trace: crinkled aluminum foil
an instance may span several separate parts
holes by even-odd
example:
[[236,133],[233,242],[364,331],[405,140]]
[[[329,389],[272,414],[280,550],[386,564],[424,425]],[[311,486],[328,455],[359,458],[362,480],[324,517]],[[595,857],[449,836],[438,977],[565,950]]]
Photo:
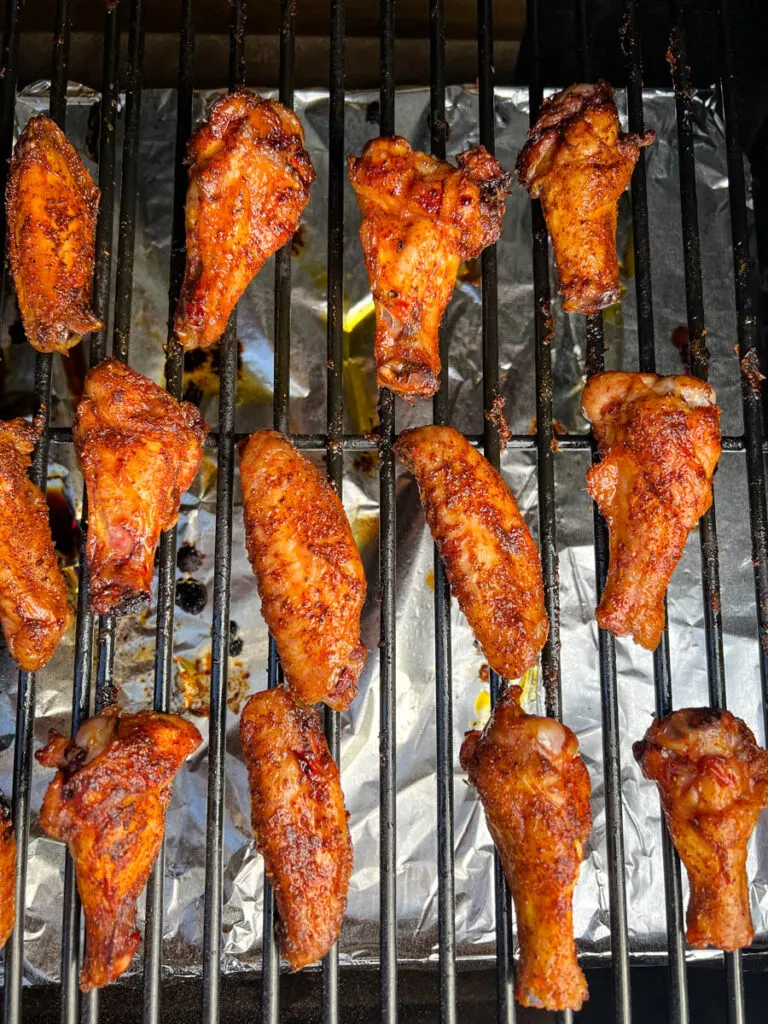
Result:
[[[432,547],[413,481],[405,473],[398,479],[397,666],[397,895],[399,956],[419,962],[437,956],[436,799]],[[564,452],[556,460],[564,718],[577,733],[592,777],[594,825],[575,898],[575,925],[581,951],[605,959],[610,947],[592,515],[585,488],[586,455]],[[343,497],[370,580],[362,634],[371,652],[354,706],[342,718],[342,776],[354,842],[355,866],[340,944],[342,961],[375,962],[378,954],[379,722],[377,564],[378,486],[375,458],[347,455]],[[246,773],[238,740],[238,709],[247,694],[266,685],[267,636],[246,555],[238,501],[233,537],[232,618],[237,625],[230,671],[224,852],[224,970],[237,971],[260,966],[263,864],[252,843]],[[658,798],[631,757],[631,743],[643,735],[654,709],[651,655],[620,639],[617,649],[629,930],[633,955],[648,961],[662,955],[666,947]],[[291,426],[296,433],[325,430],[327,147],[328,95],[305,90],[295,97],[318,179],[293,248]],[[173,91],[148,91],[143,95],[131,361],[140,371],[161,380],[166,329],[176,101]],[[478,799],[458,767],[458,751],[464,731],[488,712],[484,661],[455,602],[452,609],[457,953],[478,959],[494,953],[492,847]],[[694,105],[699,214],[708,345],[726,433],[740,433],[741,417],[724,133],[714,96],[699,94]],[[729,705],[763,738],[744,456],[724,454],[715,481]],[[660,372],[680,372],[680,358],[670,337],[686,321],[674,100],[669,92],[645,94],[646,122],[658,135],[647,156],[657,358]],[[177,778],[167,823],[164,962],[169,973],[201,971],[207,764],[205,743]],[[499,252],[499,333],[505,413],[514,432],[531,430],[535,404],[530,204],[518,187],[509,201]],[[212,455],[182,503],[179,536],[203,555],[195,579],[207,586],[208,602],[200,615],[176,609],[174,707],[191,713],[204,735],[212,595],[216,472]],[[25,928],[26,977],[32,981],[55,980],[59,975],[64,849],[42,833],[36,816],[51,773],[34,766]],[[347,430],[369,430],[376,410],[371,359],[373,320],[358,233],[359,215],[351,188],[345,188],[345,389]],[[236,429],[246,431],[271,424],[274,277],[271,264],[254,280],[239,306],[238,331],[243,353]],[[707,684],[698,537],[693,534],[668,592],[675,705],[704,704]],[[464,267],[449,309],[451,420],[459,429],[477,434],[482,428],[480,286],[477,266]],[[578,407],[584,369],[584,320],[564,313],[556,302],[553,351],[555,416],[568,431],[586,429]],[[119,621],[116,668],[121,703],[132,710],[150,705],[155,621],[149,615]],[[622,305],[605,313],[609,367],[636,368],[637,346],[629,200],[620,202],[619,245],[627,290]],[[36,746],[44,743],[49,727],[70,728],[74,629],[38,679]],[[2,335],[5,361],[4,415],[30,408],[33,352],[7,340],[17,312],[9,298]],[[499,89],[496,100],[496,151],[503,165],[511,169],[529,126],[527,90]],[[472,89],[450,88],[447,97],[450,157],[478,141],[477,95]],[[502,468],[534,533],[539,533],[534,453],[506,452]],[[764,821],[752,842],[748,866],[759,943],[768,931],[768,835]],[[10,793],[17,679],[13,665],[2,655],[0,787]],[[399,92],[396,127],[416,148],[429,149],[428,89]],[[346,151],[355,154],[378,131],[376,95],[351,93],[346,100]],[[92,153],[97,96],[77,88],[70,95],[67,132],[86,158]],[[69,445],[51,446],[51,473],[64,497],[79,508],[82,483]],[[194,371],[190,385],[212,425],[216,424],[215,370],[206,362]],[[54,423],[70,423],[74,412],[61,359],[54,372]],[[28,89],[17,101],[18,124],[47,107],[47,85]],[[431,404],[397,404],[399,428],[429,421]],[[201,117],[214,94],[195,96],[195,118]],[[543,694],[528,686],[529,705],[543,707]]]

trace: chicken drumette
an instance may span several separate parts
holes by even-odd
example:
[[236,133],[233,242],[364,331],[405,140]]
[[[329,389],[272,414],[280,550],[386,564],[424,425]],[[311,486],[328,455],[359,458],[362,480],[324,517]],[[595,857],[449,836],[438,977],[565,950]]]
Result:
[[681,709],[650,725],[643,741],[634,744],[634,754],[645,776],[657,784],[671,837],[689,876],[690,896],[687,912],[687,940],[692,947],[715,946],[728,952],[751,944],[754,933],[750,911],[748,879],[746,873],[747,845],[761,810],[768,805],[768,752],[758,746],[747,724],[726,711],[706,708]]
[[707,384],[692,377],[616,372],[608,372],[590,378],[581,397],[584,414],[591,421],[603,459],[587,473],[587,490],[608,522],[610,534],[610,560],[606,585],[597,612],[598,625],[618,635],[631,634],[635,641],[651,651],[657,647],[664,627],[664,595],[674,570],[682,554],[688,534],[712,503],[712,476],[721,451],[718,409],[714,390]]
[[375,356],[378,384],[407,396],[431,396],[439,387],[438,328],[452,293],[461,261],[475,258],[500,235],[506,195],[511,189],[512,178],[482,146],[458,155],[458,167],[412,149],[403,137],[375,138],[367,143],[360,158],[348,157],[348,171],[362,214],[360,233],[376,314]]
[[489,830],[499,853],[516,908],[521,958],[515,981],[516,998],[523,1006],[579,1010],[588,995],[587,984],[577,961],[572,922],[572,900],[585,844],[591,830],[590,783],[588,772],[578,752],[578,740],[571,730],[551,719],[524,714],[518,703],[520,689],[512,686],[501,695],[482,734],[476,731],[467,733],[460,754],[461,765],[480,794]]
[[4,946],[13,928],[15,921],[15,889],[16,867],[16,841],[10,812],[4,802],[0,801],[0,949]]
[[642,134],[621,132],[611,86],[602,80],[593,85],[577,84],[559,92],[543,103],[540,116],[517,160],[516,168],[520,182],[535,199],[541,199],[543,213],[553,242],[564,309],[589,315],[616,302],[620,295],[619,272],[616,245],[617,201],[628,185],[641,147],[651,144],[656,136],[652,130]]
[[192,483],[202,458],[202,445],[208,430],[197,407],[187,402],[178,403],[165,390],[119,361],[110,358],[87,373],[84,396],[78,406],[74,430],[74,442],[87,487],[88,509],[87,557],[91,575],[91,609],[98,614],[126,614],[138,611],[149,603],[155,552],[161,532],[170,529],[177,519],[181,497]]

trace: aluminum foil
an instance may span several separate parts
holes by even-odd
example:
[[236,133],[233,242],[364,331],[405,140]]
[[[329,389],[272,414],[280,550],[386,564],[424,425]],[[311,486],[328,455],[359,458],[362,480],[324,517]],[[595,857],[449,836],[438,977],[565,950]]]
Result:
[[[437,956],[436,785],[432,547],[414,484],[404,472],[398,477],[397,660],[397,893],[399,957],[422,962]],[[556,460],[564,719],[577,732],[592,779],[594,826],[575,896],[575,927],[581,952],[602,959],[609,957],[610,941],[592,516],[585,488],[586,456],[564,452]],[[370,579],[362,635],[371,652],[355,703],[342,718],[342,777],[354,846],[355,866],[340,944],[342,962],[377,962],[379,905],[378,608],[377,599],[378,481],[374,457],[346,455],[343,499]],[[238,736],[238,712],[247,694],[266,686],[267,636],[245,550],[238,494],[233,538],[232,619],[224,845],[224,971],[259,969],[264,864],[253,848],[246,774]],[[658,799],[631,757],[631,743],[643,735],[655,708],[651,655],[621,639],[617,647],[628,916],[632,955],[647,962],[664,954],[666,939]],[[295,97],[318,180],[294,243],[292,310],[291,428],[298,433],[325,430],[326,246],[329,102],[326,92],[304,91]],[[452,607],[456,922],[458,956],[478,960],[494,953],[492,846],[478,799],[459,769],[458,750],[465,731],[488,714],[487,667],[455,602]],[[161,381],[166,330],[176,102],[173,91],[148,91],[143,95],[131,363]],[[707,338],[726,433],[740,433],[741,417],[724,133],[715,95],[696,95],[695,140]],[[724,453],[715,481],[729,705],[763,738],[744,456]],[[164,964],[171,974],[197,973],[202,963],[207,750],[206,741],[177,777],[167,821]],[[658,134],[647,155],[657,359],[661,373],[681,371],[672,333],[686,321],[674,100],[668,91],[645,94],[646,121]],[[514,432],[530,431],[535,411],[530,204],[518,187],[508,201],[499,253],[499,338],[505,413]],[[213,452],[182,504],[178,539],[194,549],[178,576],[207,588],[203,609],[176,613],[174,708],[192,716],[205,738],[212,601],[216,466]],[[59,975],[64,849],[41,832],[37,814],[50,773],[35,766],[25,921],[26,978],[33,982],[56,980]],[[345,428],[361,433],[374,425],[373,315],[358,233],[359,213],[350,187],[345,189]],[[236,429],[244,432],[271,424],[274,268],[266,266],[239,304],[238,331],[242,352]],[[669,591],[673,696],[677,706],[706,703],[707,683],[698,537],[693,533]],[[464,266],[445,319],[450,335],[451,422],[475,434],[483,429],[479,267]],[[587,429],[578,409],[584,370],[584,320],[563,313],[559,301],[553,305],[556,334],[553,344],[555,417],[569,432]],[[130,710],[151,704],[155,618],[148,614],[118,622],[116,671],[121,703]],[[619,249],[626,293],[605,315],[608,367],[638,366],[629,200],[620,202]],[[40,746],[50,727],[70,728],[74,629],[39,678],[35,735]],[[13,344],[16,305],[6,296],[3,332],[4,416],[31,408],[33,354],[27,344]],[[496,96],[496,151],[503,165],[511,169],[529,126],[527,90],[499,89]],[[17,676],[6,653],[0,663],[0,787],[11,790]],[[450,157],[478,142],[477,94],[473,89],[450,88],[446,99]],[[768,934],[768,835],[764,821],[752,841],[748,865],[758,944]],[[539,532],[534,454],[506,452],[502,469],[535,536]],[[82,484],[70,446],[53,444],[50,475],[61,520],[80,508]],[[98,96],[77,87],[70,94],[67,132],[92,169]],[[398,92],[397,128],[416,148],[429,149],[428,89]],[[346,151],[356,153],[378,132],[376,95],[348,94],[346,101]],[[76,349],[67,375],[59,358],[54,364],[54,423],[70,423],[80,374]],[[216,369],[209,356],[187,375],[187,392],[200,401],[211,426],[217,422]],[[48,106],[45,82],[18,96],[17,125]],[[432,405],[397,403],[398,428],[428,422]],[[535,673],[526,683],[528,706],[544,708]],[[216,94],[195,96],[195,117],[201,116]]]

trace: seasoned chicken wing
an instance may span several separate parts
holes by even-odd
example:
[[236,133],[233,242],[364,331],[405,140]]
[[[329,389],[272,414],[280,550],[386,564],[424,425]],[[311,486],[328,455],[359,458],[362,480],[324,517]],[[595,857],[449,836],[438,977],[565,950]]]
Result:
[[73,860],[86,924],[86,953],[79,983],[82,991],[103,987],[116,979],[127,969],[141,937],[136,928],[136,902],[148,878],[162,842],[172,783],[186,757],[200,746],[201,736],[193,725],[178,716],[145,711],[123,715],[115,705],[83,723],[74,741],[52,730],[48,743],[35,755],[43,766],[59,769],[47,790],[40,812],[40,824],[54,839],[66,842]]
[[607,82],[599,81],[595,85],[577,84],[559,92],[543,103],[540,116],[517,160],[516,168],[520,182],[530,193],[532,198],[541,200],[543,213],[552,239],[565,311],[591,314],[618,301],[620,294],[619,270],[616,247],[617,203],[629,182],[641,148],[654,142],[655,134],[651,129],[642,134],[621,132],[612,88]]
[[353,863],[351,842],[338,769],[331,756],[316,712],[300,706],[283,688],[259,692],[250,698],[242,712],[240,727],[242,745],[249,776],[252,807],[252,821],[257,847],[264,857],[266,872],[274,889],[279,918],[277,930],[281,951],[294,971],[323,958],[339,936]]
[[52,119],[44,114],[28,121],[14,149],[6,194],[9,258],[25,333],[31,344],[41,352],[65,352],[79,341],[83,334],[100,329],[102,324],[90,309],[95,256],[95,230],[100,194],[78,154]]
[[511,492],[498,472],[460,433],[449,427],[430,426],[403,431],[395,446],[397,455],[416,478],[428,524],[437,545],[453,591],[491,667],[505,678],[518,678],[535,663],[548,635],[549,625],[543,601],[543,587],[539,553]]
[[14,830],[10,812],[4,802],[0,802],[0,949],[4,946],[13,928],[15,921],[15,886],[17,850]]
[[762,809],[768,806],[768,752],[758,746],[747,725],[727,711],[704,708],[681,709],[651,724],[643,740],[634,744],[633,752],[646,778],[656,782],[670,835],[688,873],[690,888],[686,937],[692,947],[714,946],[729,952],[751,944],[753,934],[746,869],[747,845]]
[[515,981],[516,998],[522,1005],[553,1010],[580,1009],[588,994],[586,981],[577,961],[573,934],[572,899],[586,841],[591,831],[590,776],[578,752],[578,740],[570,729],[551,719],[524,714],[519,705],[520,688],[508,687],[500,697],[483,732],[467,732],[460,754],[461,764],[480,795],[493,841],[498,851],[516,908],[521,958]]
[[86,375],[84,396],[79,403],[73,433],[75,446],[86,484],[88,499],[87,557],[91,575],[91,609],[98,614],[129,614],[140,610],[149,604],[155,552],[162,532],[171,528],[177,519],[181,497],[192,483],[202,458],[202,444],[208,432],[199,410],[188,402],[179,403],[158,385],[115,359],[107,359]]
[[47,504],[44,495],[27,476],[35,443],[42,430],[42,421],[31,422],[20,418],[0,423],[0,620],[8,649],[21,668],[32,672],[42,668],[52,656],[60,640],[72,624],[72,612],[52,541]]
[[610,559],[606,585],[596,615],[599,625],[618,635],[631,635],[635,642],[652,651],[658,646],[664,627],[663,597],[691,530],[712,504],[712,476],[721,452],[720,417],[714,390],[707,384],[692,377],[613,372],[592,376],[582,394],[582,410],[591,422],[603,457],[587,474],[587,490],[608,522],[610,534]]
[[316,176],[304,144],[303,126],[293,112],[275,101],[263,99],[240,87],[218,99],[188,145],[189,183],[186,204],[186,268],[175,321],[176,336],[185,348],[208,347],[220,338],[236,302],[269,257],[294,235],[309,197],[309,189]]
[[240,468],[247,549],[262,601],[261,612],[275,640],[287,681],[298,698],[307,703],[322,701],[335,710],[347,710],[357,692],[357,681],[366,659],[366,651],[360,640],[360,618],[367,587],[362,564],[340,498],[320,473],[282,434],[262,429],[241,446]]
[[452,293],[461,261],[474,258],[499,238],[507,193],[511,191],[512,178],[482,146],[458,155],[457,166],[413,150],[403,137],[375,138],[367,143],[360,157],[348,157],[348,171],[362,214],[360,236],[376,312],[375,356],[378,384],[407,396],[429,397],[439,388],[438,328]]

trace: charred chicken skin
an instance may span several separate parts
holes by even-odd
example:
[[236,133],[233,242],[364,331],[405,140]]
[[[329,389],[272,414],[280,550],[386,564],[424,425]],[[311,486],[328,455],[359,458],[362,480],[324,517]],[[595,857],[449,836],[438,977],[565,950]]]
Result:
[[52,730],[48,744],[35,754],[42,766],[59,769],[47,790],[40,812],[40,824],[51,837],[67,843],[74,863],[86,927],[86,952],[80,979],[81,991],[103,987],[118,978],[127,969],[141,937],[136,928],[136,903],[155,861],[165,829],[165,814],[170,801],[172,783],[186,757],[198,748],[202,737],[192,724],[177,716],[146,711],[125,715],[114,705],[82,724],[74,741]]
[[690,532],[712,503],[712,476],[721,452],[720,417],[714,390],[707,384],[692,377],[615,372],[594,375],[587,383],[582,396],[582,410],[592,424],[603,459],[587,473],[587,490],[608,522],[610,534],[610,557],[607,581],[597,612],[598,625],[618,635],[631,635],[636,643],[652,651],[658,646],[664,627],[664,595]]
[[16,859],[17,853],[15,835],[10,813],[6,805],[0,801],[0,949],[4,946],[13,928],[15,921],[15,891]]
[[79,341],[83,334],[100,329],[102,324],[90,309],[95,256],[95,230],[100,194],[78,154],[52,119],[44,114],[28,120],[13,152],[6,196],[9,258],[25,333],[33,347],[42,352],[65,352]]
[[303,127],[294,113],[274,100],[265,100],[240,87],[216,100],[208,116],[190,140],[188,149],[189,181],[186,204],[186,267],[175,323],[176,336],[185,348],[209,347],[220,338],[236,302],[269,257],[293,237],[309,197],[309,189],[316,176],[304,144]]
[[655,132],[647,131],[642,134],[621,132],[612,88],[607,82],[599,81],[595,85],[577,84],[559,92],[543,103],[540,116],[517,160],[516,168],[521,185],[527,188],[532,198],[541,200],[543,212],[553,244],[564,311],[591,314],[618,301],[620,294],[619,270],[616,245],[617,203],[629,182],[641,148],[654,142]]
[[258,851],[264,856],[266,872],[273,887],[279,916],[277,930],[280,949],[294,971],[323,958],[339,936],[353,863],[352,847],[338,769],[330,753],[316,712],[299,705],[285,689],[273,689],[252,695],[242,712],[240,728],[243,751],[248,770],[252,805],[252,822]]
[[508,679],[517,678],[534,665],[548,635],[549,623],[544,606],[541,567],[538,549],[503,478],[463,436],[451,427],[428,426],[402,432],[396,444],[397,455],[416,478],[428,524],[437,545],[453,591],[492,669]]
[[768,752],[758,746],[747,725],[727,711],[706,708],[681,709],[651,724],[643,740],[634,744],[634,754],[646,777],[657,784],[670,835],[688,873],[690,888],[686,934],[689,945],[699,948],[711,945],[729,952],[750,945],[754,934],[750,911],[749,890],[746,872],[747,845],[762,809],[768,806]]
[[0,421],[0,620],[8,649],[22,669],[35,671],[43,667],[52,656],[60,640],[73,622],[65,583],[59,567],[51,535],[47,502],[40,489],[32,483],[27,474],[34,446],[42,430],[42,421],[31,422],[20,418],[9,421]]
[[467,732],[460,754],[461,765],[480,794],[490,832],[499,854],[516,908],[521,957],[515,981],[516,999],[524,1006],[551,1010],[580,1009],[588,994],[586,981],[577,961],[573,935],[572,900],[586,841],[591,831],[590,788],[589,774],[578,752],[578,740],[570,729],[551,719],[524,714],[518,703],[521,690],[512,686],[502,693],[483,732]]
[[240,467],[247,549],[262,601],[261,613],[276,643],[287,681],[297,697],[308,704],[322,701],[335,710],[347,710],[357,692],[357,681],[366,659],[366,651],[360,640],[360,618],[366,592],[366,583],[362,564],[340,498],[320,473],[282,434],[264,429],[253,434],[241,448]]
[[360,157],[348,157],[348,175],[357,195],[362,217],[360,235],[376,313],[375,356],[378,384],[406,396],[430,397],[439,388],[438,328],[452,293],[461,261],[474,258],[499,238],[507,193],[511,191],[512,178],[482,146],[457,156],[458,167],[412,149],[404,138],[376,138],[367,143]]
[[117,360],[107,359],[88,373],[83,397],[78,406],[73,436],[88,495],[87,557],[91,575],[91,609],[98,614],[131,614],[149,605],[155,552],[162,532],[171,528],[177,519],[181,497],[191,485],[202,458],[202,445],[208,430],[197,407],[187,402],[180,403],[153,382]]

